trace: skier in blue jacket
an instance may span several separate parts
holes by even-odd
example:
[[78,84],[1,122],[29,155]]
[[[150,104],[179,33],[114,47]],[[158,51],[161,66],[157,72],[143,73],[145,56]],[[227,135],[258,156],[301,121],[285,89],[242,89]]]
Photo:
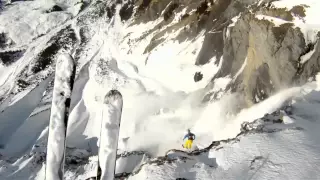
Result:
[[189,132],[184,136],[183,140],[186,140],[184,139],[189,138],[187,140],[183,146],[183,147],[187,149],[191,149],[193,141],[194,139],[195,141],[195,134],[191,133],[190,129],[186,130]]

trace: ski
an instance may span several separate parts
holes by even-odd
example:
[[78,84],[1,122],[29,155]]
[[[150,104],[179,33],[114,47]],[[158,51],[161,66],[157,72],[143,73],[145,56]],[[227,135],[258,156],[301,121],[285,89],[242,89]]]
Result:
[[69,114],[69,110],[71,101],[71,96],[75,79],[76,69],[76,65],[72,57],[68,54],[64,54],[57,59],[56,66],[54,83],[52,103],[49,126],[47,149],[46,159],[45,176],[45,180],[63,180],[64,168],[66,140],[66,134]]
[[117,152],[120,127],[123,102],[122,94],[117,90],[110,90],[106,95],[104,101],[104,108],[101,121],[101,126],[99,146],[98,155],[98,163],[96,180],[100,179],[101,180],[107,180],[114,179],[115,172],[116,158]]

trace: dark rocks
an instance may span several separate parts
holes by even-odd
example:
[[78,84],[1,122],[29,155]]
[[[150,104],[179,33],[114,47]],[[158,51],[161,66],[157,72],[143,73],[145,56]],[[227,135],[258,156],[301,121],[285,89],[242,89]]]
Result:
[[56,5],[54,5],[54,6],[47,10],[46,9],[46,13],[56,12],[60,11],[64,11],[63,10],[60,6]]
[[75,3],[75,6],[79,4],[80,4],[80,8],[79,12],[83,11],[89,4],[89,3],[82,1],[77,1],[79,2]]
[[117,159],[123,157],[121,158],[125,157],[128,157],[134,155],[145,155],[150,158],[150,154],[149,156],[148,153],[144,151],[132,151],[128,152],[124,152],[120,154],[117,154]]
[[[318,39],[315,45],[310,44],[307,46],[306,47],[305,51],[303,54],[307,53],[305,52],[311,53],[310,58],[306,60],[303,64],[299,63],[298,69],[294,78],[294,82],[298,85],[300,85],[306,82],[310,78],[312,78],[312,80],[315,80],[316,76],[320,70],[320,46],[319,39]],[[312,51],[314,52],[309,52]]]
[[48,43],[48,45],[38,56],[35,64],[32,68],[32,71],[34,74],[39,72],[43,70],[52,63],[56,55],[60,49],[65,49],[67,50],[73,47],[77,40],[76,35],[74,31],[71,27],[72,26],[68,26],[57,33],[56,37],[55,35]]
[[77,18],[77,25],[80,26],[86,25],[90,25],[97,21],[97,20],[105,15],[106,15],[110,18],[114,15],[115,9],[115,4],[110,5],[109,2],[110,1],[93,1],[87,9],[85,13]]
[[202,80],[203,76],[204,75],[200,72],[196,72],[194,76],[194,81],[197,82]]
[[72,166],[77,166],[82,165],[88,163],[89,160],[88,159],[90,155],[90,152],[87,150],[83,150],[72,148],[67,148],[66,154],[65,161],[66,164]]
[[7,39],[4,33],[0,33],[0,48],[6,47],[5,46],[5,45],[7,41]]
[[153,0],[142,0],[142,3],[138,6],[137,11],[137,12],[141,12],[145,11],[151,2]]
[[205,0],[201,2],[199,6],[198,6],[196,10],[196,14],[197,14],[199,15],[204,14],[208,7],[207,0]]
[[[289,127],[282,126],[276,127],[271,125],[276,124],[283,124],[283,117],[284,113],[279,110],[276,111],[270,114],[267,114],[263,117],[252,122],[246,122],[242,123],[241,128],[241,132],[236,136],[238,137],[242,135],[256,133],[270,133],[277,132],[288,129],[297,130],[302,130],[304,129],[300,127],[296,127],[288,126]],[[287,110],[289,110],[285,107],[284,109]]]
[[[238,92],[243,96],[245,101],[242,105],[249,107],[256,103],[260,102],[279,90],[287,87],[297,82],[302,83],[311,76],[315,78],[315,74],[320,71],[320,58],[318,63],[317,45],[313,44],[315,49],[315,53],[311,60],[304,64],[300,64],[300,57],[308,52],[313,50],[305,44],[304,36],[300,29],[293,26],[292,20],[296,17],[303,19],[306,15],[304,5],[296,6],[289,10],[285,8],[277,8],[273,6],[267,1],[258,4],[255,0],[236,1],[232,0],[220,0],[214,1],[204,0],[195,2],[162,0],[164,1],[150,0],[139,1],[134,23],[149,22],[159,18],[162,12],[164,20],[153,29],[144,34],[141,39],[153,32],[155,35],[146,48],[144,53],[148,53],[160,45],[164,40],[163,35],[167,33],[172,33],[181,30],[175,39],[181,42],[188,40],[192,40],[199,35],[200,31],[205,30],[205,38],[199,54],[196,60],[196,65],[202,65],[208,63],[214,56],[216,60],[215,65],[222,65],[219,71],[212,80],[212,85],[215,79],[224,77],[229,75],[234,78],[224,91]],[[265,19],[260,20],[256,18],[256,14],[264,15],[282,19],[289,22],[277,26],[272,22]],[[180,12],[186,7],[186,12],[180,17],[180,21],[175,24],[166,27],[170,22],[174,13],[172,12]],[[229,27],[232,22],[231,18],[238,16],[241,12],[241,16],[233,26]],[[195,82],[199,82],[200,76],[194,76]],[[209,84],[208,87],[214,87]]]
[[35,65],[32,69],[33,74],[34,73],[37,73],[45,69],[49,65],[51,64],[54,57],[57,53],[59,49],[60,49],[58,44],[54,43],[50,45],[44,50],[39,54],[39,56],[38,60]]
[[286,35],[289,29],[289,28],[293,27],[294,24],[292,23],[284,23],[286,24],[282,24],[278,27],[272,27],[272,31],[275,38],[278,42],[282,42]]
[[[195,63],[197,65],[203,65],[209,62],[210,59],[214,56],[216,56],[216,59],[219,60],[223,54],[223,48],[222,44],[224,44],[223,39],[223,32],[218,32],[206,33],[205,38],[202,46],[198,56]],[[218,64],[219,62],[219,61],[215,63]]]
[[[158,1],[160,0],[142,0],[138,6],[138,7],[135,14],[136,22],[137,23],[144,23],[155,20],[161,16],[161,12],[166,9],[166,7],[173,1],[171,0],[164,0]],[[172,2],[177,2],[175,1],[174,1]]]
[[164,20],[166,21],[170,20],[169,19],[172,15],[174,10],[179,7],[179,4],[175,2],[171,2],[168,6],[163,15],[164,16]]
[[[121,158],[130,158],[130,156],[136,156],[134,155],[143,156],[147,156],[149,159],[150,157],[146,152],[142,151],[133,151],[131,152],[124,152],[120,154],[117,154],[117,161]],[[131,172],[123,172],[115,174],[115,179],[118,180],[122,180],[128,177],[134,173]],[[101,173],[99,170],[98,173],[97,177],[100,178],[101,174]],[[96,179],[95,177],[90,177],[92,178],[85,179],[87,180]],[[136,173],[140,171],[141,170],[141,166],[136,172]],[[128,166],[131,164],[127,164]],[[132,161],[129,162],[132,163]]]
[[190,16],[187,12],[186,14],[184,14],[180,17],[180,21],[182,21]]
[[0,48],[5,48],[9,46],[14,44],[14,42],[10,39],[6,33],[0,33]]
[[253,88],[252,95],[253,99],[251,100],[255,103],[257,103],[268,98],[268,95],[272,93],[274,90],[274,88],[271,82],[270,76],[269,67],[267,63],[265,63],[258,67],[258,68],[255,75],[256,82],[255,83],[255,88]]
[[128,176],[132,174],[130,173],[122,172],[124,173],[121,173],[115,174],[115,180],[122,180],[128,177],[130,177]]
[[[107,7],[106,11],[107,9],[107,15],[110,20],[114,15],[115,13],[115,6],[114,5],[110,7]],[[123,18],[122,15],[121,18]],[[123,11],[122,14],[124,13]]]
[[268,7],[262,7],[259,9],[258,9],[256,13],[262,14],[273,17],[276,17],[286,21],[293,21],[294,17],[293,18],[293,13],[292,13],[285,8],[277,8],[270,6],[271,7],[266,6]]
[[292,13],[296,16],[302,18],[306,17],[305,10],[304,6],[300,5],[296,6],[295,6],[289,11]]
[[31,84],[26,81],[22,79],[18,79],[17,81],[17,85],[20,86],[18,87],[24,89],[30,85]]
[[[152,40],[146,48],[144,52],[144,54],[148,53],[158,46],[160,44],[165,41],[165,38],[159,38],[161,39],[156,39]],[[147,64],[147,61],[146,62]]]
[[[125,21],[132,17],[134,6],[134,2],[133,0],[129,0],[128,2],[124,4],[120,10],[119,14],[121,18],[122,21]],[[109,13],[110,9],[108,12],[108,17],[110,18],[109,16],[111,15]]]
[[6,66],[8,66],[20,59],[24,54],[25,52],[25,50],[17,50],[15,51],[10,51],[0,52],[0,63],[1,63]]
[[231,73],[232,77],[238,74],[237,78],[229,88],[231,88],[233,92],[243,93],[248,107],[255,103],[268,97],[274,92],[291,84],[297,70],[297,66],[300,56],[304,49],[305,45],[304,37],[299,29],[293,29],[291,23],[284,24],[276,28],[273,23],[266,20],[259,20],[255,18],[255,15],[249,13],[241,17],[235,25],[235,26],[229,29],[230,35],[225,39],[224,54],[224,60],[220,72],[217,73],[218,77],[223,77]]

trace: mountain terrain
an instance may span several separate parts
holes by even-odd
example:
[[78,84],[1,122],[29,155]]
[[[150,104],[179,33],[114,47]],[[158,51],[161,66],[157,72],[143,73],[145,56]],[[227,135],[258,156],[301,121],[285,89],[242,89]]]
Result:
[[[318,21],[320,4],[317,0],[120,0],[28,0],[0,0],[0,179],[24,180],[29,179],[42,180],[45,176],[49,126],[57,62],[67,54],[76,62],[76,74],[71,99],[66,141],[65,180],[89,179],[96,176],[95,168],[97,159],[101,121],[105,119],[104,98],[109,90],[116,89],[124,96],[115,169],[115,179],[151,179],[155,180],[232,179],[320,179],[320,144],[319,140],[320,76],[320,52],[319,37],[320,25]],[[182,149],[183,138],[188,128],[197,135],[192,150]]]

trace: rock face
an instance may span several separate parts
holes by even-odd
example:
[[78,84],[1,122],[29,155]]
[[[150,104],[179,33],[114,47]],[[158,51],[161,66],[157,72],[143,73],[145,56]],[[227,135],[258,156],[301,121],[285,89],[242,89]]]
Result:
[[[318,40],[317,42],[314,46],[313,44],[309,45],[310,49],[307,48],[307,50],[305,54],[310,53],[312,54],[310,58],[307,62],[303,64],[299,64],[298,71],[296,75],[295,79],[297,83],[302,83],[307,81],[310,76],[314,81],[316,75],[319,71],[320,67],[320,45]],[[320,37],[320,36],[318,33],[318,37]]]
[[[232,77],[232,80],[224,91],[237,92],[244,96],[244,104],[248,107],[265,99],[279,90],[297,83],[305,83],[310,77],[314,77],[319,70],[319,47],[318,43],[311,43],[307,42],[300,28],[295,26],[293,20],[296,18],[302,19],[306,17],[305,10],[306,6],[302,5],[296,6],[290,9],[282,8],[276,8],[271,4],[272,0],[268,0],[261,2],[257,0],[246,0],[242,1],[230,0],[220,0],[214,1],[210,0],[196,1],[191,2],[183,0],[178,1],[174,0],[166,0],[162,1],[152,0],[141,0],[135,2],[136,10],[133,14],[130,7],[133,3],[129,0],[124,9],[128,9],[122,19],[126,20],[131,13],[134,19],[133,24],[145,23],[156,20],[163,20],[146,34],[150,34],[156,32],[150,43],[145,49],[144,53],[148,53],[165,41],[164,35],[169,32],[172,33],[177,31],[182,28],[178,33],[175,40],[181,42],[194,39],[202,30],[204,33],[204,41],[201,49],[195,62],[196,65],[203,65],[207,63],[214,57],[217,65],[221,62],[221,68],[208,85],[208,90],[214,86],[215,79],[228,76]],[[301,57],[313,50],[314,52],[309,61],[305,63],[301,63]],[[280,24],[272,22],[269,18],[276,18],[284,22]],[[173,21],[174,17],[178,13],[180,13],[179,21]],[[271,17],[266,19],[257,17],[257,15]],[[202,78],[194,77],[195,82]],[[205,99],[210,99],[207,94]],[[232,19],[237,16],[237,19]]]
[[290,85],[293,83],[293,79],[298,69],[299,58],[303,52],[306,45],[302,34],[300,30],[296,28],[292,28],[292,24],[288,23],[275,27],[274,24],[266,20],[258,20],[251,14],[247,14],[242,17],[230,31],[230,36],[226,40],[224,48],[224,61],[220,72],[218,76],[222,77],[231,74],[231,76],[235,76],[243,65],[244,67],[241,73],[236,79],[234,83],[228,87],[234,92],[243,92],[246,98],[247,105],[250,105],[266,98],[273,92]]
[[[243,11],[238,20],[233,26],[224,28],[223,53],[223,59],[222,66],[220,70],[213,79],[230,75],[235,79],[228,85],[226,90],[231,90],[231,92],[238,92],[244,95],[246,107],[265,99],[275,92],[281,89],[297,83],[305,83],[309,77],[314,76],[319,71],[318,60],[318,46],[315,47],[315,52],[309,61],[305,64],[301,66],[300,61],[300,57],[310,51],[303,34],[299,28],[294,26],[291,22],[294,16],[303,17],[303,6],[296,6],[290,10],[282,9],[277,9],[268,5],[271,5],[266,3],[255,7],[250,11]],[[259,19],[255,16],[261,14],[280,18],[289,22],[277,25],[265,19]]]

